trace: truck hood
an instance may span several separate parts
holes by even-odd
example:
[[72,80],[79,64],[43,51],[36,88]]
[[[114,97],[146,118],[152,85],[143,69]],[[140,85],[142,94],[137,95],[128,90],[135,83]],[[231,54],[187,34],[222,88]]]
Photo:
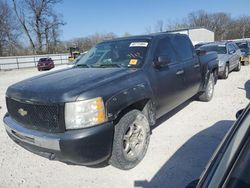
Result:
[[228,60],[228,55],[226,54],[218,54],[218,60],[220,61],[227,62]]
[[112,82],[112,80],[125,76],[131,73],[136,71],[135,69],[121,68],[69,68],[37,76],[17,83],[11,86],[7,89],[6,96],[19,100],[35,102],[40,103],[56,103],[71,102],[76,100],[79,95],[86,91],[94,88],[104,84]]

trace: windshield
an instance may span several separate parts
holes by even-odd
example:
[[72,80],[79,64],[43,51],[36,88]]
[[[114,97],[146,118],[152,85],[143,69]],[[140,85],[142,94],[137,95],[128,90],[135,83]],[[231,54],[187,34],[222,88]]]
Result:
[[85,56],[80,59],[79,60],[76,64],[76,66],[91,67],[126,67],[139,67],[142,65],[145,58],[147,49],[149,42],[150,41],[144,40],[120,40],[118,41],[114,41],[106,42],[98,44],[89,50]]
[[213,51],[217,52],[219,54],[226,54],[227,52],[226,47],[223,45],[210,45],[206,46],[203,46],[199,48],[208,52]]

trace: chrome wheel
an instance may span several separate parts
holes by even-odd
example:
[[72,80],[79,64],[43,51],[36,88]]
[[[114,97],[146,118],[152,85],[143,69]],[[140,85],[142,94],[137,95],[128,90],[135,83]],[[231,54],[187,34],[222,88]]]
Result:
[[125,156],[128,160],[132,160],[136,159],[140,155],[143,150],[145,144],[146,138],[146,130],[144,126],[142,126],[143,117],[138,116],[135,120],[128,128],[124,136],[123,141],[123,151],[125,155]]

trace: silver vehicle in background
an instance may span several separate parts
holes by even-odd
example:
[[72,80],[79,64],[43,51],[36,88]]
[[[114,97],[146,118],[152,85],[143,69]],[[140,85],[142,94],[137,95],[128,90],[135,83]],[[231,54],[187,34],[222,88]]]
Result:
[[219,77],[224,78],[222,79],[227,79],[230,72],[234,70],[236,71],[240,71],[241,67],[241,63],[240,60],[241,56],[241,52],[240,50],[234,42],[214,42],[216,43],[212,43],[205,45],[202,46],[198,49],[204,50],[207,52],[214,51],[218,53],[219,65],[219,71],[218,73]]

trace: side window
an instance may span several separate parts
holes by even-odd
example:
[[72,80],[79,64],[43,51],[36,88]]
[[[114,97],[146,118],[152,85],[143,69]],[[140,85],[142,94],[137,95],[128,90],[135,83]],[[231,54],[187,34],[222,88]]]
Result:
[[159,41],[156,51],[156,58],[160,56],[167,56],[171,59],[171,63],[176,63],[176,57],[175,52],[170,42],[169,38],[163,38],[165,39],[161,39],[161,41]]
[[233,45],[235,49],[236,50],[240,49],[239,48],[234,42]]
[[232,44],[228,44],[228,50],[229,54],[230,52],[235,50]]
[[172,44],[175,49],[176,50],[178,55],[181,60],[187,60],[193,58],[193,53],[190,40],[186,36],[180,35],[178,37],[178,35],[174,37],[172,41]]

